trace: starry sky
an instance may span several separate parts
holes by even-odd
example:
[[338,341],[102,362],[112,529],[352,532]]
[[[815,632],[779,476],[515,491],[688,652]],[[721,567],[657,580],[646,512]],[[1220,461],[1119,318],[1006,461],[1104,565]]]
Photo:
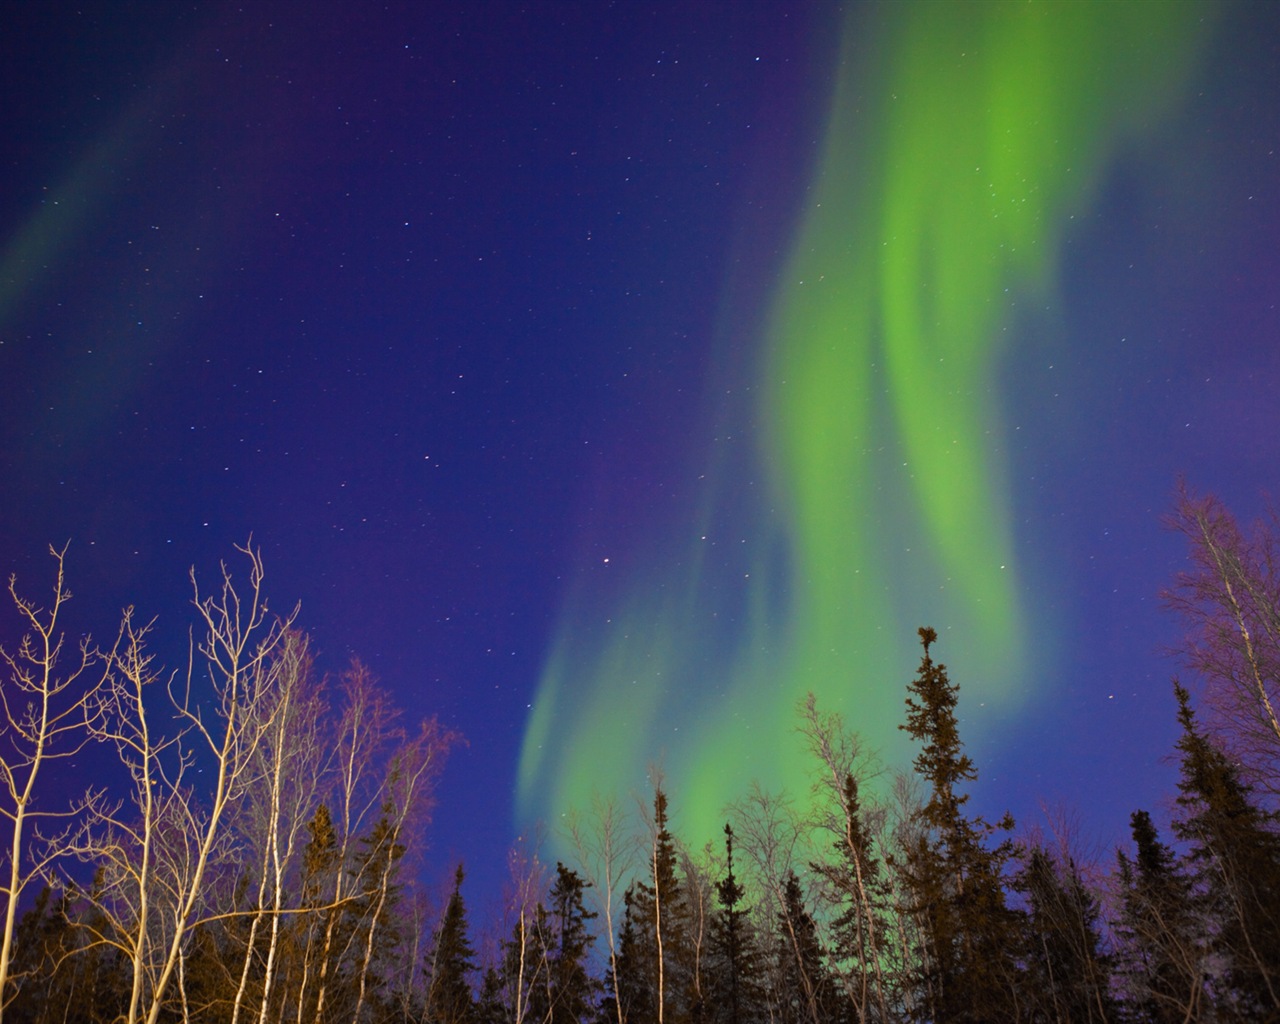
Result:
[[1158,600],[1185,553],[1163,526],[1180,475],[1249,518],[1259,513],[1279,467],[1280,12],[1272,5],[685,3],[51,3],[3,5],[0,224],[0,568],[33,592],[48,585],[47,544],[69,542],[70,628],[109,635],[124,604],[158,617],[163,660],[185,662],[189,566],[207,576],[252,533],[276,608],[294,603],[328,671],[359,655],[413,716],[435,714],[468,737],[444,775],[429,860],[496,879],[513,836],[603,791],[641,794],[658,764],[695,845],[716,835],[720,811],[748,782],[804,788],[792,709],[811,690],[895,765],[908,756],[896,728],[926,622],[961,689],[962,732],[982,774],[975,806],[1033,824],[1066,805],[1101,846],[1118,842],[1133,807],[1160,807],[1172,784],[1174,622]]

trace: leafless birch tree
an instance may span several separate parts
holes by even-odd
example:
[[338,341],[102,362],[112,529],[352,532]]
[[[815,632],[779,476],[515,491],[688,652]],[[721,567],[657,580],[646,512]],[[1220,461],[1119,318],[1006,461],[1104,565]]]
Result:
[[[567,831],[576,852],[579,872],[588,884],[603,922],[608,945],[608,966],[613,992],[618,993],[618,959],[616,913],[615,908],[625,880],[632,870],[636,851],[636,840],[624,813],[614,799],[597,796],[593,800],[590,814],[585,817],[573,811],[567,819]],[[614,999],[618,1024],[626,1024],[625,1009],[620,999]]]
[[33,850],[28,828],[47,823],[55,834],[64,832],[94,795],[61,810],[37,809],[38,780],[49,763],[74,757],[87,741],[86,716],[97,685],[87,673],[95,656],[89,639],[84,639],[68,670],[60,672],[65,642],[58,620],[64,604],[71,596],[65,587],[64,570],[65,550],[49,549],[57,567],[52,600],[47,608],[19,595],[15,577],[9,577],[9,592],[25,632],[14,652],[0,647],[0,656],[7,669],[7,679],[0,682],[0,800],[0,814],[9,826],[4,855],[7,859],[2,892],[5,899],[3,936],[0,942],[0,1021],[11,994],[10,964],[18,904],[30,883],[42,877],[51,862],[63,852],[64,844],[53,836]]
[[369,898],[364,925],[364,943],[359,962],[357,1000],[352,1020],[359,1021],[367,997],[369,977],[374,961],[376,939],[386,924],[392,891],[407,839],[419,845],[421,827],[427,822],[434,803],[435,785],[449,750],[457,740],[457,735],[444,728],[434,718],[422,722],[417,733],[401,743],[393,755],[387,772],[381,816],[374,831],[375,840],[359,880]]
[[[257,845],[257,896],[232,1011],[232,1024],[240,1024],[252,969],[260,963],[260,990],[257,1013],[259,1023],[268,1020],[279,959],[284,914],[289,910],[286,899],[286,882],[299,848],[299,839],[317,804],[326,760],[321,728],[328,710],[315,677],[308,637],[295,629],[285,632],[270,668],[278,680],[270,697],[276,704],[271,713],[271,725],[257,751],[253,782],[243,816],[250,850]],[[260,931],[267,930],[265,956],[258,948]]]
[[814,695],[810,692],[800,706],[800,729],[819,772],[814,787],[814,826],[830,835],[842,859],[837,865],[821,859],[814,865],[838,903],[844,903],[844,931],[852,936],[855,970],[842,972],[846,990],[857,1009],[857,1020],[868,1020],[868,1008],[874,1000],[880,1020],[888,1017],[885,979],[883,975],[882,934],[884,926],[878,911],[875,873],[874,836],[883,829],[884,813],[878,808],[861,807],[859,794],[872,771],[857,737],[847,732],[838,714],[819,712]]
[[[192,642],[185,681],[163,680],[146,645],[153,624],[136,625],[133,609],[126,609],[115,645],[102,655],[103,680],[79,706],[84,734],[114,750],[130,784],[127,798],[111,804],[99,794],[85,804],[78,825],[64,835],[60,846],[96,868],[96,884],[85,896],[96,908],[80,925],[90,933],[89,945],[114,947],[130,966],[130,993],[124,1017],[128,1024],[157,1021],[176,976],[185,1001],[184,958],[190,934],[208,908],[207,873],[232,840],[229,822],[253,772],[257,752],[279,706],[273,694],[280,676],[274,655],[289,624],[270,618],[261,588],[263,575],[260,555],[247,546],[239,549],[249,560],[248,582],[238,590],[227,567],[222,565],[220,586],[213,596],[202,596],[192,571],[193,601],[203,634]],[[195,781],[207,767],[213,786],[201,788]],[[175,723],[167,734],[156,728],[156,717]],[[158,716],[156,702],[168,712]]]
[[[796,965],[796,972],[811,1016],[817,1015],[817,980],[808,975],[801,952],[799,934],[785,895],[788,878],[795,875],[795,866],[811,859],[805,846],[806,830],[790,799],[770,794],[754,783],[747,797],[730,808],[739,848],[744,854],[749,876],[753,879],[754,889],[761,897],[757,909],[762,934],[771,934],[776,922],[783,928],[788,952]],[[771,1001],[781,987],[776,976],[768,987]]]
[[1191,570],[1180,574],[1165,599],[1192,627],[1184,650],[1192,666],[1203,674],[1207,685],[1205,695],[1222,743],[1244,762],[1252,781],[1280,797],[1280,550],[1280,521],[1274,512],[1249,535],[1243,533],[1232,515],[1216,497],[1195,497],[1184,489],[1170,524],[1190,542]]

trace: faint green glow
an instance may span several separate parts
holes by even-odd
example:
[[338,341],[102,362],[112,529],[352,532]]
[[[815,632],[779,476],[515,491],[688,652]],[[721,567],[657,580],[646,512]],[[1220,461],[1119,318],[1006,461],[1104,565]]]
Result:
[[[1054,304],[1055,257],[1070,217],[1083,211],[1108,160],[1123,146],[1136,146],[1172,100],[1191,61],[1202,9],[1185,3],[955,4],[878,7],[879,23],[851,22],[819,163],[760,345],[757,404],[742,428],[755,442],[749,458],[735,458],[714,441],[706,475],[718,482],[695,522],[648,553],[651,570],[616,593],[587,581],[568,604],[541,684],[522,755],[519,785],[523,813],[550,814],[587,803],[592,793],[642,791],[648,763],[662,763],[676,806],[704,828],[753,780],[803,793],[809,771],[793,734],[796,702],[810,690],[882,750],[896,746],[904,689],[915,665],[915,627],[927,621],[943,631],[945,657],[972,700],[1000,701],[1005,714],[1030,694],[1021,609],[1032,598],[1019,578],[996,371],[1014,309]],[[748,508],[733,483],[745,473],[760,483]]]
[[88,145],[72,169],[43,195],[40,203],[10,235],[0,241],[0,330],[30,289],[47,282],[67,253],[70,243],[85,231],[86,222],[94,215],[103,212],[110,187],[124,168],[136,158],[139,146],[156,116],[157,102],[149,90],[142,99],[135,100],[92,145]]

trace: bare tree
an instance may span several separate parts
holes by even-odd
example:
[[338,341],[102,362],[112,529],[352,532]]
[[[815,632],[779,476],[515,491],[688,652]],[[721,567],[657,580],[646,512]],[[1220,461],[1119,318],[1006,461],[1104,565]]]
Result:
[[1170,525],[1189,539],[1191,570],[1180,575],[1165,596],[1169,605],[1182,614],[1192,630],[1184,648],[1189,661],[1206,679],[1206,702],[1223,744],[1242,760],[1253,781],[1280,797],[1280,550],[1280,522],[1274,512],[1248,536],[1242,533],[1233,516],[1217,498],[1195,496],[1183,488]]
[[386,921],[398,866],[404,853],[406,839],[421,839],[417,833],[427,822],[434,803],[435,785],[449,750],[458,740],[457,734],[443,728],[435,718],[422,722],[416,735],[403,742],[392,757],[384,786],[385,799],[367,864],[370,873],[362,873],[361,880],[369,897],[369,908],[366,916],[364,942],[358,970],[358,995],[352,1019],[358,1021],[367,996],[369,975],[374,959],[375,939]]
[[777,919],[782,907],[782,893],[786,876],[794,869],[805,835],[805,829],[789,797],[770,793],[753,782],[746,797],[730,807],[730,814],[737,840],[735,848],[744,855],[745,874],[750,880],[749,888],[760,894],[758,909],[762,922],[768,923]]
[[395,994],[394,1011],[397,1016],[405,1021],[414,1019],[422,996],[423,948],[430,935],[430,923],[438,916],[428,895],[419,889],[411,893],[411,899],[401,918],[402,924],[410,937],[401,945],[392,978],[392,990]]
[[[591,813],[585,820],[575,811],[567,818],[567,831],[576,852],[579,872],[588,884],[604,922],[609,952],[609,970],[613,993],[618,993],[618,950],[615,906],[625,879],[630,873],[637,850],[635,837],[623,812],[615,799],[597,796],[593,799]],[[626,1024],[625,1008],[621,1000],[614,998],[618,1024]]]
[[860,803],[860,794],[871,771],[858,737],[847,732],[838,714],[818,712],[816,697],[810,692],[800,706],[800,730],[820,771],[814,787],[813,825],[829,834],[841,856],[841,864],[821,860],[813,864],[835,898],[832,902],[846,904],[839,922],[852,938],[848,951],[857,960],[854,972],[842,971],[847,993],[857,1007],[859,1021],[868,1019],[868,1007],[873,998],[881,1020],[888,1018],[882,951],[883,923],[879,915],[878,868],[874,854],[874,836],[882,829],[885,816],[880,808],[865,809]]
[[64,579],[65,546],[60,550],[49,547],[57,568],[52,603],[46,608],[18,594],[15,576],[10,577],[8,590],[26,630],[15,652],[0,648],[9,676],[0,686],[0,797],[4,802],[0,812],[10,829],[6,844],[7,868],[4,881],[5,910],[3,936],[0,946],[0,1020],[11,995],[10,969],[17,908],[25,890],[63,853],[65,844],[56,840],[42,844],[33,854],[26,829],[50,821],[58,834],[95,798],[92,794],[60,811],[36,810],[37,784],[43,768],[52,761],[74,757],[88,740],[85,722],[97,683],[88,680],[87,671],[95,654],[87,637],[79,646],[78,657],[66,672],[59,674],[65,639],[57,624],[64,603],[70,598]]
[[[202,595],[192,569],[193,603],[204,635],[194,640],[185,683],[181,690],[169,686],[176,717],[185,730],[180,760],[185,766],[208,758],[215,778],[204,805],[192,789],[175,784],[168,795],[179,834],[186,840],[176,852],[169,914],[169,932],[145,1016],[146,1024],[155,1024],[161,1012],[169,984],[183,957],[185,941],[205,897],[205,876],[226,833],[230,810],[242,800],[257,763],[259,751],[281,706],[275,695],[280,682],[280,663],[274,657],[294,619],[272,619],[262,589],[263,567],[259,551],[248,545],[236,548],[249,560],[248,584],[239,591],[225,562],[221,567],[221,583],[213,595]],[[197,654],[209,689],[207,696],[195,691]]]
[[161,680],[146,645],[153,623],[135,626],[133,608],[125,611],[114,647],[104,654],[104,684],[95,695],[88,725],[94,740],[113,747],[131,782],[130,799],[117,803],[95,802],[67,848],[81,859],[95,865],[98,879],[90,898],[98,912],[80,925],[91,933],[92,944],[115,947],[131,966],[131,977],[127,1021],[137,1021],[148,985],[155,982],[154,956],[165,921],[159,920],[164,896],[173,897],[188,867],[186,857],[178,855],[173,842],[179,831],[162,827],[182,824],[177,802],[185,787],[183,778],[191,763],[180,746],[183,733],[166,738],[154,730],[149,715],[151,690]]
[[321,727],[329,710],[315,678],[308,637],[298,630],[287,630],[269,666],[278,680],[269,697],[276,705],[272,710],[270,727],[259,746],[245,815],[250,846],[257,845],[257,896],[232,1011],[232,1024],[239,1023],[246,996],[251,969],[260,956],[257,946],[260,930],[269,929],[260,985],[258,1020],[263,1023],[268,1016],[278,964],[282,922],[286,910],[286,877],[298,852],[299,838],[317,802],[326,758]]
[[796,866],[812,859],[806,846],[808,830],[788,797],[771,794],[754,783],[747,797],[732,806],[731,813],[740,850],[744,853],[749,876],[753,878],[755,890],[762,895],[757,910],[761,934],[771,934],[776,927],[781,927],[786,949],[773,965],[774,976],[767,987],[772,1012],[776,1010],[776,996],[782,989],[779,973],[780,964],[793,964],[809,1017],[816,1024],[819,1016],[818,995],[819,979],[810,975],[804,954],[803,941],[793,902],[787,898],[788,885],[799,885]]
[[[422,722],[417,733],[407,738],[397,723],[398,714],[367,668],[356,660],[343,676],[340,685],[344,707],[333,753],[335,817],[324,815],[334,833],[325,869],[330,887],[324,913],[312,921],[304,940],[302,973],[296,994],[296,1019],[323,1020],[331,997],[335,971],[340,963],[355,963],[357,986],[354,1012],[358,1014],[365,1003],[378,938],[384,926],[401,858],[428,820],[434,799],[434,787],[448,751],[461,738],[432,719]],[[366,853],[357,857],[357,842],[364,839]]]
[[[398,941],[399,877],[431,813],[437,779],[456,736],[432,718],[407,735],[387,697],[358,662],[342,677],[343,714],[331,731],[323,686],[315,678],[307,637],[267,609],[260,552],[246,544],[247,581],[222,565],[220,586],[207,595],[191,575],[198,628],[191,636],[186,674],[162,672],[147,646],[155,623],[139,624],[131,607],[124,611],[116,642],[100,652],[85,639],[73,671],[60,674],[63,642],[57,623],[64,601],[63,552],[53,551],[58,570],[53,605],[46,611],[9,590],[29,630],[16,651],[0,650],[11,677],[0,689],[0,771],[10,799],[0,810],[13,827],[0,984],[6,997],[16,994],[12,953],[18,900],[38,877],[66,889],[58,905],[68,931],[63,954],[86,964],[113,961],[126,967],[115,984],[120,1024],[156,1024],[161,1015],[200,1016],[218,1002],[232,1022],[367,1016],[375,988],[383,985]],[[46,761],[74,755],[91,740],[115,753],[125,787],[91,791],[60,813],[34,807],[37,777]],[[75,857],[94,870],[94,885],[81,888],[74,872],[54,871],[57,857]],[[411,955],[407,992],[419,967],[416,951]],[[341,971],[343,999],[329,1007]],[[102,676],[86,683],[88,669],[101,664]],[[243,942],[243,953],[229,954],[228,940]]]
[[918,847],[926,832],[920,813],[923,803],[920,780],[915,773],[899,771],[893,774],[880,842],[889,871],[890,899],[893,907],[891,941],[885,950],[885,977],[903,1012],[899,1015],[911,1020],[933,997],[928,988],[930,972],[924,971],[926,988],[922,990],[915,984],[919,968],[931,963],[932,954],[922,916],[910,897],[904,876],[909,851]]
[[[64,847],[96,868],[96,884],[86,896],[96,910],[81,926],[90,932],[90,945],[113,947],[132,967],[126,1022],[156,1024],[175,979],[184,1005],[187,999],[185,955],[194,928],[219,914],[210,896],[211,868],[227,855],[235,838],[230,823],[254,774],[259,751],[277,716],[281,661],[275,657],[290,624],[270,617],[262,591],[263,570],[259,552],[247,546],[239,549],[249,560],[248,582],[238,590],[225,563],[221,568],[221,586],[213,596],[202,596],[192,570],[193,603],[203,630],[200,639],[192,638],[185,682],[172,675],[164,685],[146,645],[153,623],[136,626],[133,609],[126,609],[115,645],[103,655],[104,680],[85,707],[87,734],[114,749],[130,780],[129,798],[110,805],[100,797],[90,802],[77,829],[67,835]],[[162,684],[172,731],[165,735],[155,727],[154,691]],[[206,767],[213,782],[202,790],[195,783]]]
[[[378,776],[378,764],[397,735],[397,714],[367,668],[355,660],[339,681],[344,709],[333,753],[336,783],[334,796],[336,815],[332,820],[334,848],[326,863],[329,886],[327,912],[309,929],[304,950],[302,975],[297,994],[297,1019],[301,1021],[310,1014],[317,1021],[323,1020],[332,974],[337,960],[349,954],[348,943],[354,940],[354,933],[343,934],[341,923],[345,905],[362,887],[349,871],[355,841],[382,802],[382,780]],[[311,993],[311,975],[315,973],[315,993]],[[314,999],[314,1006],[308,1010],[308,1001]]]
[[[521,836],[521,842],[510,851],[508,856],[509,880],[507,908],[515,918],[508,929],[512,937],[514,966],[514,976],[509,978],[513,1024],[522,1024],[528,1015],[531,1002],[530,991],[537,985],[549,986],[550,977],[546,962],[546,937],[536,933],[543,923],[539,912],[542,897],[546,889],[545,871],[537,855],[537,843],[531,851],[525,845]],[[550,1008],[551,1002],[549,995],[543,1002]]]
[[716,872],[714,855],[709,845],[702,852],[702,859],[696,859],[686,847],[680,846],[680,862],[684,879],[685,899],[690,933],[687,937],[692,961],[689,967],[691,973],[690,996],[692,1005],[698,1008],[697,1015],[705,1013],[707,994],[704,976],[715,894],[712,879]]

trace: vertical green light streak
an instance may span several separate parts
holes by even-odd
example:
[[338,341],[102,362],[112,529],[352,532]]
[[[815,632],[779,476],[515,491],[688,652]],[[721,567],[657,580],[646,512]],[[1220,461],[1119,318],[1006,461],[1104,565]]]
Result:
[[[525,813],[554,813],[587,803],[592,793],[642,789],[646,763],[662,761],[678,807],[707,827],[752,779],[804,793],[808,769],[793,735],[795,702],[810,690],[882,750],[894,744],[919,623],[950,629],[948,658],[973,697],[1012,706],[1027,695],[1020,607],[1030,599],[1019,583],[996,374],[1014,303],[1053,305],[1056,255],[1069,215],[1081,211],[1119,145],[1136,145],[1171,100],[1190,63],[1200,8],[1187,3],[1076,3],[894,5],[877,11],[886,24],[853,24],[833,97],[822,158],[760,344],[758,403],[745,430],[757,440],[754,467],[725,463],[720,474],[761,473],[770,485],[749,510],[723,493],[709,496],[707,517],[655,551],[649,563],[669,567],[635,581],[622,598],[587,588],[569,604],[541,686],[522,755],[519,792]],[[731,559],[700,538],[747,541]]]

